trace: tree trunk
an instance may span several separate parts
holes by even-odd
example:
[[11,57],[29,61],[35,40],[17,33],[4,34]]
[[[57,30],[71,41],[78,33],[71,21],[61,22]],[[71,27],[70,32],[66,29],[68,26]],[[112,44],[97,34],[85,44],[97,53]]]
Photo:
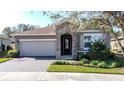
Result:
[[121,51],[121,52],[124,57],[124,51],[122,46],[119,40],[117,35],[112,31],[112,34],[117,42]]

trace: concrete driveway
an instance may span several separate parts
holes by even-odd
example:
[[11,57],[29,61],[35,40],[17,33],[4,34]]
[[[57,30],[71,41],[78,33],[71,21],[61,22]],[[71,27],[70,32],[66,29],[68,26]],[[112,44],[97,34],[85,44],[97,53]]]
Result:
[[53,58],[48,57],[44,58],[38,57],[40,58],[36,57],[38,58],[33,57],[35,58],[26,57],[22,57],[24,58],[16,58],[0,64],[0,72],[46,72],[47,68],[51,63],[55,61],[55,59]]

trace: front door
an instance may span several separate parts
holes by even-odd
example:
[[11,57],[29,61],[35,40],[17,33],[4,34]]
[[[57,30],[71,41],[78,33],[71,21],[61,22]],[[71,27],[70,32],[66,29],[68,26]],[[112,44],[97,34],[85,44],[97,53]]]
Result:
[[71,55],[72,53],[72,39],[71,35],[63,35],[61,38],[61,54],[64,55]]

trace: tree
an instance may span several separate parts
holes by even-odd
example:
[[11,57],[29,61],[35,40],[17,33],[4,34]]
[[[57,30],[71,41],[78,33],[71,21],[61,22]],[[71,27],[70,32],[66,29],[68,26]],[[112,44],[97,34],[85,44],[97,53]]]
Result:
[[11,27],[5,27],[2,32],[9,37],[11,33],[12,34],[13,33],[11,29]]
[[[100,22],[101,25],[106,26],[103,28],[102,26],[102,30],[103,29],[107,27],[110,28],[106,30],[106,29],[104,30],[108,32],[114,37],[118,44],[120,48],[122,54],[124,57],[124,51],[122,46],[119,40],[115,30],[117,29],[117,31],[120,27],[122,30],[123,31],[124,31],[123,26],[124,28],[124,24],[122,22],[123,19],[122,18],[120,11],[107,11],[103,12],[101,16],[99,17],[101,18],[95,19],[99,22]],[[114,26],[116,28],[114,31]]]
[[85,28],[88,29],[90,28],[87,28],[88,27],[96,29],[101,29],[103,32],[103,30],[110,34],[114,37],[118,44],[123,55],[124,57],[124,51],[120,42],[119,41],[118,36],[117,36],[115,31],[114,28],[114,27],[119,28],[121,28],[123,32],[124,35],[124,18],[122,14],[122,12],[118,11],[102,11],[104,12],[96,11],[91,11],[93,12],[89,11],[72,11],[68,12],[44,12],[44,14],[48,16],[54,20],[59,20],[63,18],[66,18],[70,20],[76,24],[77,24],[77,30],[80,29],[82,28],[80,27],[87,27]]
[[9,37],[11,36],[9,35],[17,32],[21,32],[29,30],[31,30],[39,28],[39,26],[32,25],[26,24],[18,24],[17,26],[11,27],[5,27],[2,32]]

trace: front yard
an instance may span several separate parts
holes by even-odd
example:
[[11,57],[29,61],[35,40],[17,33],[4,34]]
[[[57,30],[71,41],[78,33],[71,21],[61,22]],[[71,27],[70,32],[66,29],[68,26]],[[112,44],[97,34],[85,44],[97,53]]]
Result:
[[12,59],[13,58],[0,58],[0,63],[2,63]]
[[88,67],[80,66],[66,65],[51,65],[48,67],[48,71],[51,72],[74,72],[87,73],[97,73],[110,74],[124,74],[124,68],[123,67],[121,68],[98,68]]
[[107,47],[103,41],[95,41],[97,42],[93,42],[92,45],[87,53],[82,53],[82,52],[78,54],[78,60],[74,61],[76,62],[71,62],[67,61],[59,60],[55,62],[48,67],[48,71],[51,72],[73,72],[90,73],[96,73],[113,74],[124,74],[124,59],[120,58],[110,51],[109,47],[108,49]]

